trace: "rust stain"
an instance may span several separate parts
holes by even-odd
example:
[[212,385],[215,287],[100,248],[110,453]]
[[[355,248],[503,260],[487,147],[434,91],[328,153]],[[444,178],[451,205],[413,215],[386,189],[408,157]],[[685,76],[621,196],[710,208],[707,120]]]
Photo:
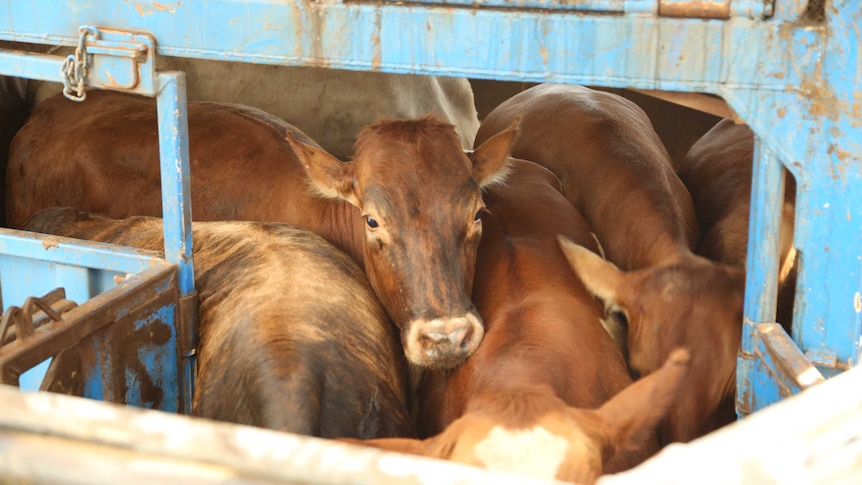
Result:
[[118,87],[118,85],[116,81],[110,73],[110,72],[106,70],[105,72],[105,76],[106,76],[109,82],[108,82],[107,86],[114,87]]
[[835,148],[835,154],[840,160],[844,161],[852,156],[852,154],[846,151],[839,149]]
[[135,8],[139,15],[143,17],[145,14],[143,7],[141,4],[135,4]]
[[862,313],[862,295],[861,293],[857,291],[854,296],[854,309],[856,313]]
[[[153,2],[153,5],[154,9],[161,11],[168,11],[172,13],[175,13],[176,9],[176,7],[156,2]],[[178,1],[177,6],[180,5]]]
[[56,237],[51,237],[49,236],[42,239],[42,245],[44,249],[48,250],[54,248],[59,248],[59,239]]
[[542,58],[544,66],[548,64],[548,50],[543,46],[541,47],[540,48],[539,53]]
[[786,115],[787,111],[785,108],[779,108],[777,111],[778,117],[783,119]]

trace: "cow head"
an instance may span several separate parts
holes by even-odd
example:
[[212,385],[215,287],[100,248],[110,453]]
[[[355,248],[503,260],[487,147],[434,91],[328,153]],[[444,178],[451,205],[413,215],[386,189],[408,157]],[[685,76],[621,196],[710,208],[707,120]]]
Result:
[[448,426],[442,433],[424,440],[397,438],[384,438],[365,441],[343,440],[387,450],[453,461],[499,471],[586,484],[595,482],[603,472],[605,464],[619,452],[634,446],[640,436],[653,431],[662,418],[666,416],[672,403],[683,391],[681,384],[689,369],[689,354],[677,348],[659,371],[630,385],[596,410],[577,409],[568,406],[546,387],[536,386],[519,389],[500,389],[496,392],[487,392],[473,397],[465,414]]
[[517,123],[471,152],[464,153],[453,127],[432,117],[411,120],[387,120],[365,128],[358,136],[354,161],[341,162],[320,149],[287,138],[304,162],[313,186],[322,195],[347,201],[359,209],[358,224],[364,234],[363,255],[365,270],[373,287],[389,314],[401,329],[405,354],[413,365],[434,368],[457,367],[476,350],[484,334],[482,322],[470,299],[476,253],[481,234],[482,187],[504,178],[510,148],[517,133]]
[[725,410],[735,391],[736,359],[741,340],[743,302],[745,279],[742,269],[713,262],[695,255],[682,256],[653,267],[625,272],[587,249],[560,237],[560,244],[570,264],[588,290],[603,303],[608,314],[616,314],[626,325],[629,368],[634,377],[646,375],[655,371],[674,348],[681,347],[689,350],[692,356],[692,370],[685,385],[688,391],[681,399],[675,418],[664,436],[665,440],[686,441],[705,433],[722,423],[713,422],[718,414],[733,416]]

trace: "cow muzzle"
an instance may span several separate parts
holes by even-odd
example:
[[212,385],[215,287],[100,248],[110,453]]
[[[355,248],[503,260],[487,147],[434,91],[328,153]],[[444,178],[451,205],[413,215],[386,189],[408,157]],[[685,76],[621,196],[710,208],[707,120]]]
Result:
[[469,313],[463,316],[443,319],[436,319],[430,320],[420,319],[410,322],[404,343],[405,354],[411,364],[422,367],[440,369],[457,367],[476,351],[484,335],[484,330],[481,320],[474,314]]

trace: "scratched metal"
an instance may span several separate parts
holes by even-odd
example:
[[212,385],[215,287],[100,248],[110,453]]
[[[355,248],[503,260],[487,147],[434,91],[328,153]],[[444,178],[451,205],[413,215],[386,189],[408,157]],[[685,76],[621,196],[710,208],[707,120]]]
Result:
[[152,267],[126,279],[113,288],[92,298],[65,313],[61,322],[51,322],[40,326],[30,338],[14,340],[0,349],[0,371],[5,382],[17,383],[18,375],[64,350],[77,347],[72,359],[62,365],[61,373],[68,379],[68,366],[73,365],[80,369],[77,381],[66,381],[62,387],[80,390],[83,397],[175,412],[180,410],[179,356],[175,326],[178,296],[175,265],[161,261]]

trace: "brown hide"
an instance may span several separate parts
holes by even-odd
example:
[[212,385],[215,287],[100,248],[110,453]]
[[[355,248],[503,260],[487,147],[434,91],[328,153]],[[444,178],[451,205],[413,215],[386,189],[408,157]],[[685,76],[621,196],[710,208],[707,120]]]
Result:
[[[24,123],[28,112],[26,101],[27,81],[23,79],[5,76],[0,76],[0,187],[5,187],[6,170],[11,140]],[[0,202],[0,226],[5,226],[5,197]]]
[[[191,414],[203,417],[316,436],[357,438],[414,436],[406,399],[406,367],[396,332],[357,263],[318,236],[287,224],[247,222],[194,222],[195,280],[199,303],[200,338],[197,385]],[[154,250],[163,248],[163,220],[141,216],[116,221],[74,209],[62,208],[39,212],[24,226],[26,230]]]
[[542,85],[526,90],[503,103],[485,119],[476,138],[478,144],[509,124],[513,118],[522,117],[520,134],[511,154],[546,166],[560,178],[567,198],[578,208],[597,235],[610,263],[585,250],[567,247],[569,261],[588,289],[603,301],[609,316],[621,315],[628,324],[627,348],[632,375],[645,376],[658,369],[676,346],[689,349],[693,359],[684,387],[688,390],[673,407],[664,434],[664,441],[690,440],[731,419],[735,389],[735,360],[741,333],[743,275],[738,269],[715,264],[692,253],[699,234],[691,197],[674,170],[670,158],[642,109],[620,96],[578,86]]
[[[608,425],[574,408],[596,409],[632,383],[621,354],[601,324],[602,309],[569,269],[555,238],[559,232],[597,250],[586,223],[559,191],[559,183],[549,171],[530,162],[516,160],[509,183],[488,187],[485,196],[487,211],[483,216],[484,231],[477,261],[473,297],[486,325],[485,340],[473,356],[457,370],[424,372],[416,394],[419,408],[418,419],[421,436],[437,435],[426,450],[402,441],[372,444],[493,468],[567,480],[595,479],[602,471],[613,472],[633,467],[658,449],[653,427],[667,408],[659,401],[657,417],[644,419],[619,436],[610,437],[598,432]],[[549,461],[543,460],[545,442],[566,450]],[[650,400],[645,396],[631,415],[649,416]],[[499,448],[491,444],[500,437],[506,444]],[[512,463],[505,456],[522,456]]]
[[[243,106],[190,102],[188,106],[192,212],[195,220],[250,220],[288,222],[318,233],[362,263],[372,285],[394,322],[401,328],[408,360],[421,367],[455,367],[474,351],[482,337],[482,324],[469,297],[476,249],[482,229],[476,214],[482,208],[481,187],[503,173],[514,128],[472,152],[464,153],[452,126],[432,118],[383,121],[360,132],[355,160],[343,163],[325,152],[293,126],[257,110]],[[82,104],[55,97],[42,102],[13,141],[10,157],[7,197],[10,224],[17,227],[33,212],[53,206],[70,206],[116,217],[135,215],[161,216],[156,109],[153,99],[94,90]]]
[[[746,264],[753,163],[754,135],[749,126],[726,119],[718,123],[694,144],[679,167],[678,174],[691,193],[697,215],[702,237],[697,249],[697,253],[712,260],[745,269]],[[779,243],[779,297],[777,319],[789,331],[792,318],[793,295],[795,288],[795,250],[792,245],[794,223],[796,190],[795,179],[785,169],[785,181],[786,185]]]

